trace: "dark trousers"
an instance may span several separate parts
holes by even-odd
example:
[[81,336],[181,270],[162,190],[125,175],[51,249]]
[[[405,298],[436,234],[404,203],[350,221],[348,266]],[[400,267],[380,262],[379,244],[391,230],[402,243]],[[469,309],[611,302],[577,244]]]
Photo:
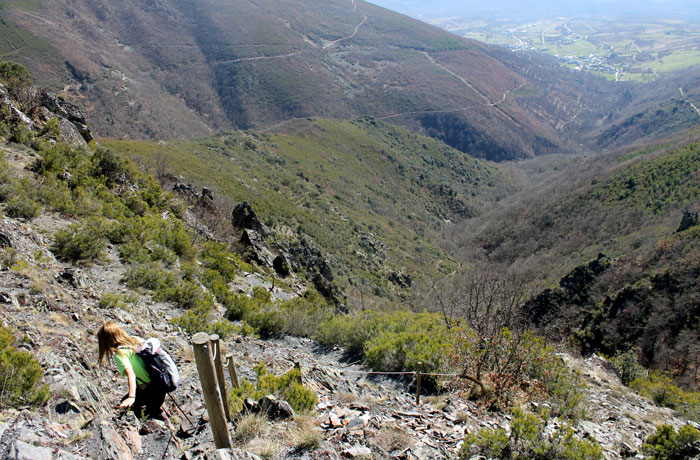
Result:
[[151,383],[144,386],[143,385],[139,385],[136,392],[135,401],[131,408],[137,416],[143,419],[153,418],[162,420],[163,418],[161,407],[164,401],[166,394],[166,390],[164,386]]

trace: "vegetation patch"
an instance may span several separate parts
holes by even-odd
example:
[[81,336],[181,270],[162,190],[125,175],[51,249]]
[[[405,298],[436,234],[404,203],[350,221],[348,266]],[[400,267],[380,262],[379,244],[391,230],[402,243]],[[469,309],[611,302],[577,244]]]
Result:
[[468,460],[476,454],[499,460],[530,460],[534,459],[549,460],[600,460],[604,458],[602,448],[593,440],[581,440],[575,437],[574,431],[568,424],[564,423],[559,427],[547,431],[548,419],[546,414],[540,416],[526,413],[519,409],[513,409],[509,431],[503,428],[485,429],[466,437],[458,455],[460,460]]
[[229,393],[229,402],[233,412],[240,412],[243,408],[243,403],[248,397],[257,401],[263,397],[271,394],[289,403],[296,412],[303,413],[309,412],[315,407],[317,400],[315,393],[302,384],[300,369],[294,368],[279,376],[269,373],[265,364],[261,363],[255,367],[257,381],[255,385],[244,379],[240,381],[240,386]]
[[41,382],[43,371],[39,363],[30,352],[16,349],[16,340],[8,328],[0,326],[0,407],[38,406],[43,404],[49,397],[49,387]]
[[650,460],[682,460],[690,458],[700,453],[697,443],[700,439],[700,431],[689,425],[685,425],[678,430],[669,425],[662,425],[657,428],[656,433],[650,436],[644,443],[642,449],[646,456]]

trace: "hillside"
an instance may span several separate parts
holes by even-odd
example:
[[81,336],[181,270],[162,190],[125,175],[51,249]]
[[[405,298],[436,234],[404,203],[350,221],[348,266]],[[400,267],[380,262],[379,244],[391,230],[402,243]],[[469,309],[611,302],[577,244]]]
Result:
[[[353,121],[301,120],[285,125],[283,134],[261,134],[250,131],[228,131],[217,136],[186,141],[161,141],[155,142],[103,140],[105,145],[160,174],[169,185],[174,181],[167,176],[201,187],[212,189],[228,215],[235,204],[248,201],[263,223],[275,231],[279,240],[297,241],[308,238],[328,256],[339,285],[350,294],[352,304],[367,295],[390,298],[409,295],[411,282],[429,278],[452,269],[456,261],[435,245],[433,236],[449,222],[474,216],[508,187],[508,177],[493,167],[432,139],[368,118]],[[408,285],[399,280],[407,276]]]
[[644,365],[669,371],[686,384],[697,386],[697,332],[693,326],[699,316],[696,287],[698,252],[697,216],[700,193],[698,178],[700,155],[697,141],[687,144],[688,139],[698,139],[697,130],[686,135],[643,150],[559,163],[549,183],[539,185],[539,191],[511,202],[490,215],[454,230],[453,247],[459,247],[465,259],[487,267],[503,267],[530,274],[545,290],[528,303],[530,321],[555,337],[574,336],[583,353],[598,351],[611,355],[634,348]]
[[0,11],[2,17],[0,51],[6,59],[18,60],[28,65],[40,83],[59,89],[85,107],[90,124],[102,137],[135,138],[185,138],[230,128],[270,128],[287,119],[310,117],[352,119],[366,114],[434,136],[473,156],[502,160],[581,149],[582,135],[607,124],[605,117],[627,106],[626,87],[565,70],[554,61],[523,55],[457,37],[439,29],[359,0],[332,0],[309,2],[238,2],[167,0],[145,6],[139,2],[52,1],[48,2],[12,1]]
[[[209,191],[195,194],[182,183],[178,194],[164,193],[155,179],[105,148],[67,135],[75,132],[79,111],[49,97],[27,117],[11,97],[17,86],[0,87],[0,211],[0,302],[0,456],[36,460],[181,458],[190,460],[283,458],[412,458],[428,460],[456,457],[463,460],[501,448],[503,438],[526,457],[543,450],[552,458],[603,460],[674,450],[698,456],[696,423],[686,419],[697,416],[698,405],[678,408],[683,414],[659,407],[622,385],[614,365],[598,357],[585,361],[559,353],[528,332],[516,337],[505,331],[479,349],[479,336],[462,327],[450,329],[438,314],[412,312],[396,304],[384,311],[359,308],[346,314],[316,294],[302,274],[288,273],[280,280],[265,266],[243,260],[251,254],[237,246],[234,235],[218,238],[202,208],[215,215],[218,208]],[[160,338],[177,361],[183,381],[165,404],[169,421],[143,420],[113,408],[127,384],[110,363],[99,367],[95,331],[105,319],[118,322],[131,335]],[[231,433],[233,449],[215,449],[189,339],[198,330],[219,335],[237,367],[241,385],[227,393],[235,417],[225,427]],[[319,143],[332,152],[333,133],[354,133],[357,138],[425,143],[436,162],[459,159],[453,150],[430,141],[367,121],[354,123],[310,122],[300,130],[316,129],[331,136],[288,134],[287,140],[307,147]],[[218,140],[246,140],[262,154],[275,147],[248,133],[229,133],[181,146],[216,150]],[[424,395],[418,402],[409,383],[418,364],[422,372]],[[462,377],[476,365],[482,381]],[[244,160],[234,141],[230,151],[237,161]],[[277,401],[279,410],[266,410],[263,402]],[[659,391],[681,391],[666,383]],[[473,159],[463,166],[483,169]],[[154,146],[141,144],[141,154]],[[430,178],[431,167],[420,173]],[[406,154],[398,147],[391,155]]]

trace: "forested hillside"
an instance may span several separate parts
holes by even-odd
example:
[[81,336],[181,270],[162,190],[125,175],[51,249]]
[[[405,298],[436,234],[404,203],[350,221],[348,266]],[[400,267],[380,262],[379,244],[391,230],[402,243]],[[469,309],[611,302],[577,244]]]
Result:
[[506,204],[488,217],[468,221],[452,242],[458,247],[465,259],[482,266],[528,274],[544,291],[525,304],[531,322],[554,338],[571,338],[583,353],[600,352],[611,355],[632,349],[638,353],[643,365],[668,371],[689,385],[697,385],[697,350],[698,286],[698,215],[700,199],[700,152],[697,140],[697,130],[687,135],[647,149],[559,164],[549,185],[540,184],[540,191]]

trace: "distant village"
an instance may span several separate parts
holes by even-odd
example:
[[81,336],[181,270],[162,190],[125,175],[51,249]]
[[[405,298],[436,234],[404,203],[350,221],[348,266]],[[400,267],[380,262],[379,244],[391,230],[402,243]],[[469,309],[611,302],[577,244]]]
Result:
[[[620,69],[608,63],[606,57],[602,57],[593,53],[587,56],[564,56],[550,53],[547,48],[535,47],[529,39],[519,39],[517,44],[509,43],[505,43],[499,44],[515,51],[534,51],[551,55],[578,70],[583,70],[610,73],[614,75],[620,73]],[[572,45],[576,43],[572,38],[556,37],[558,44],[563,45]],[[550,40],[554,37],[545,37],[545,40]]]

